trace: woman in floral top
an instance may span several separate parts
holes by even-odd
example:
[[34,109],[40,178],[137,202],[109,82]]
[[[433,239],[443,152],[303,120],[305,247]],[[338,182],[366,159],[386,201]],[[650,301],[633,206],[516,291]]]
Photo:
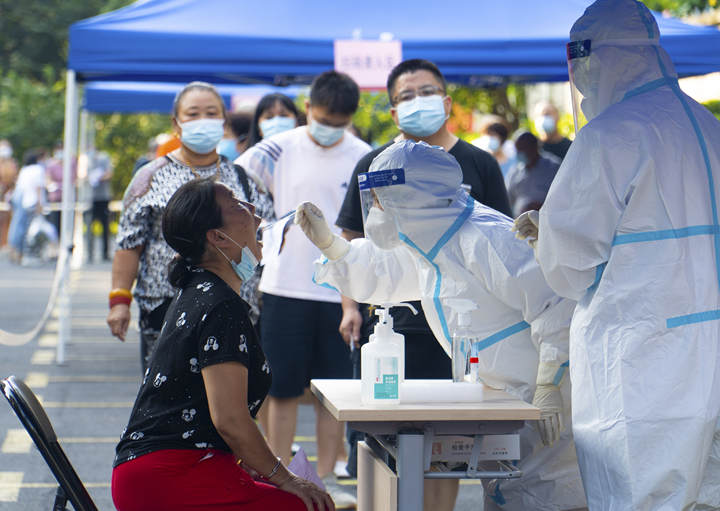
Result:
[[[125,193],[116,244],[118,248],[113,260],[110,308],[107,321],[113,335],[124,341],[130,319],[130,301],[132,295],[136,299],[140,312],[139,323],[141,347],[141,361],[145,370],[173,292],[167,278],[167,268],[175,253],[164,241],[161,234],[161,220],[164,209],[170,197],[182,184],[200,177],[210,177],[225,184],[241,199],[254,204],[261,217],[268,218],[272,211],[270,196],[259,192],[253,181],[248,179],[243,169],[217,154],[216,147],[222,137],[227,115],[223,99],[212,85],[201,82],[191,82],[178,93],[173,105],[172,124],[180,139],[181,147],[164,157],[159,158],[143,166],[135,175]],[[252,278],[244,286],[240,294],[251,304],[251,316],[257,317],[257,305],[254,291],[258,278]],[[135,281],[134,293],[129,294]]]

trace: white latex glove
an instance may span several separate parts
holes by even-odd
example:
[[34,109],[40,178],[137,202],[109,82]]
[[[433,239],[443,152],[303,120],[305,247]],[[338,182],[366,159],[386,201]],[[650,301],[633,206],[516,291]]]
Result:
[[563,405],[563,399],[559,387],[553,384],[546,384],[542,385],[537,385],[532,404],[541,410],[541,414],[540,418],[536,423],[540,435],[544,445],[550,446],[559,439],[560,434],[564,427],[562,415]]
[[536,210],[531,210],[523,213],[515,219],[514,224],[511,230],[516,232],[515,237],[521,240],[527,240],[527,241],[533,249],[537,243],[539,228],[539,212]]
[[327,223],[321,210],[311,202],[303,202],[297,207],[294,222],[299,226],[310,241],[321,250],[326,257],[331,260],[335,260],[344,256],[349,249],[349,243],[342,238],[334,234]]

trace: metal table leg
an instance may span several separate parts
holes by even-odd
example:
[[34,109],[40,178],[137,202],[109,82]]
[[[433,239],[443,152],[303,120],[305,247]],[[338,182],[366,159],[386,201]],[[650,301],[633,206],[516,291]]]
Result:
[[398,434],[397,466],[398,482],[398,511],[417,511],[423,509],[424,491],[424,433],[420,430],[400,430]]

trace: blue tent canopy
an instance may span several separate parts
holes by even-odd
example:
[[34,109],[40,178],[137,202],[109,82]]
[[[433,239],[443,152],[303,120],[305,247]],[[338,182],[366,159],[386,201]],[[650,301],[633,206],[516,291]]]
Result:
[[[403,43],[403,58],[426,58],[436,63],[449,81],[464,83],[489,83],[507,81],[567,81],[565,46],[571,25],[591,2],[587,0],[565,0],[558,2],[542,2],[535,0],[490,1],[462,0],[449,4],[434,0],[341,2],[330,0],[262,0],[141,0],[127,7],[73,24],[70,29],[69,69],[74,70],[80,80],[105,80],[186,82],[196,79],[217,83],[307,83],[314,76],[333,67],[333,40],[357,37],[376,39],[387,32]],[[720,31],[712,27],[696,27],[656,14],[663,44],[682,77],[720,70]]]
[[[84,101],[82,106],[85,110],[96,113],[107,113],[118,112],[122,113],[141,112],[170,113],[175,95],[183,87],[183,83],[93,81],[85,83],[84,90]],[[226,84],[216,86],[227,107],[231,109],[233,96],[259,99],[266,94],[278,92],[294,98],[302,92],[303,88],[299,86],[279,87],[267,85],[245,85]]]

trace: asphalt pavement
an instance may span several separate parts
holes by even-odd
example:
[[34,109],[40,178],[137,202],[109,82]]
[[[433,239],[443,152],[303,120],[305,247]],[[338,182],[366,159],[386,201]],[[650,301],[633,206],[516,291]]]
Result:
[[[71,341],[66,347],[64,364],[58,365],[55,358],[58,331],[57,308],[52,313],[40,335],[34,340],[21,346],[0,346],[0,378],[13,374],[23,379],[41,399],[62,446],[99,509],[105,511],[114,510],[110,493],[111,467],[115,446],[126,423],[141,380],[136,308],[126,342],[111,337],[105,322],[110,275],[110,263],[96,263],[71,271],[70,286],[72,299],[71,320],[72,330]],[[51,509],[57,485],[49,469],[5,400],[0,398],[0,511],[40,510]],[[0,329],[17,333],[32,329],[42,315],[47,303],[55,268],[51,262],[19,266],[11,264],[0,254]],[[296,440],[305,450],[311,460],[316,458],[314,408],[302,405],[299,412]],[[476,481],[463,481],[455,511],[482,510],[482,489]],[[349,490],[355,492],[355,480],[343,480]]]

